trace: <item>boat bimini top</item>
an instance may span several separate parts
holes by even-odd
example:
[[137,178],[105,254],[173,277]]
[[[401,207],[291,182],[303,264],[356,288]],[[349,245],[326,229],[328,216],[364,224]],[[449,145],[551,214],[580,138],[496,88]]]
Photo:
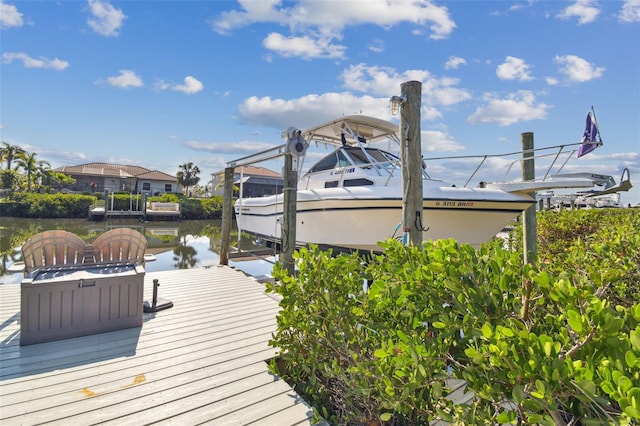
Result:
[[383,141],[389,139],[399,144],[399,139],[397,134],[399,129],[398,125],[392,123],[384,120],[372,117],[360,115],[347,116],[307,129],[302,132],[302,137],[310,143],[317,142],[339,146],[356,146],[360,143],[369,142],[367,143]]

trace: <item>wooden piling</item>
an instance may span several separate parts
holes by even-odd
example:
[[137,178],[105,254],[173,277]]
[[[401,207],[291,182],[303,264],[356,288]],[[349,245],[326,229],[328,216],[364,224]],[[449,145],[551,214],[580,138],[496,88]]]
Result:
[[294,159],[293,154],[288,153],[284,155],[284,168],[283,217],[280,260],[290,275],[294,275],[295,267],[293,255],[296,247],[296,220],[297,198],[297,166],[298,158]]
[[409,235],[409,242],[413,245],[422,247],[423,237],[423,232],[428,225],[423,222],[423,191],[422,168],[421,135],[420,120],[422,83],[418,81],[411,81],[401,84],[401,92],[405,100],[401,109],[400,135],[401,139],[401,154],[403,166],[403,187],[404,191],[403,214],[403,228]]
[[228,265],[229,255],[231,226],[233,215],[233,207],[232,203],[233,193],[234,167],[225,167],[224,182],[224,189],[221,231],[222,235],[221,238],[220,265]]
[[[536,205],[535,203],[524,211],[522,216],[523,230],[524,263],[533,263],[537,255],[537,232]],[[522,158],[522,177],[523,181],[531,180],[535,179],[535,174],[534,145],[534,136],[533,132],[526,132],[521,134]],[[534,192],[527,194],[535,199],[536,194]]]

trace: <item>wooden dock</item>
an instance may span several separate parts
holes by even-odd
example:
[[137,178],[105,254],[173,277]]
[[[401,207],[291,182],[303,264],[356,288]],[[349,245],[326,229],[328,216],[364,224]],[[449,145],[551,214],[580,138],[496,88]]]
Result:
[[172,308],[154,313],[145,313],[142,327],[20,347],[20,284],[0,284],[0,425],[62,424],[76,426],[98,424],[136,425],[159,424],[192,424],[239,425],[243,424],[282,425],[312,424],[312,410],[285,382],[268,372],[267,361],[275,356],[276,350],[267,344],[276,328],[277,301],[265,294],[263,285],[232,268],[221,266],[208,268],[147,273],[145,277],[145,300],[152,300],[153,279],[159,279],[158,295],[173,302]]

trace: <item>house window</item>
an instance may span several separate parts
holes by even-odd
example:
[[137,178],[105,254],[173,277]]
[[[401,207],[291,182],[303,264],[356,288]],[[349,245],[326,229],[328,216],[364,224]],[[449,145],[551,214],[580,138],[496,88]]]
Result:
[[142,188],[143,190],[148,191],[152,188],[151,187],[150,183],[146,182],[147,183],[143,183]]
[[165,184],[165,192],[172,192],[172,185],[170,184]]

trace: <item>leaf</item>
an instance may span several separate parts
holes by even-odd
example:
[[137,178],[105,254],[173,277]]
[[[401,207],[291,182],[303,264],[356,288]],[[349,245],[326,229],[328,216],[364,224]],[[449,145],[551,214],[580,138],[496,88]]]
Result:
[[594,397],[596,394],[597,389],[595,383],[590,380],[585,380],[587,379],[579,381],[579,386],[583,391],[585,393],[590,397]]
[[[527,399],[522,402],[522,403],[524,407],[534,412],[538,412],[542,409],[542,405],[537,400],[531,399]],[[531,418],[528,419],[531,420]]]
[[[630,334],[630,340],[634,350],[637,352],[640,352],[640,328],[636,328],[636,329],[631,331]],[[640,307],[640,303],[638,306]]]
[[529,394],[535,398],[540,399],[544,399],[544,394],[540,393],[536,391],[533,391]]
[[447,328],[447,325],[445,323],[436,321],[437,322],[433,322],[432,325],[433,327],[439,329],[443,329]]
[[523,386],[516,384],[513,388],[512,392],[512,396],[515,402],[519,404],[524,400],[524,390]]
[[392,417],[392,413],[386,412],[380,415],[380,420],[384,422],[386,422],[390,421]]
[[633,388],[628,391],[628,396],[629,404],[634,407],[640,409],[640,388],[636,387]]
[[640,419],[640,409],[629,405],[624,410],[625,414],[626,414],[630,417],[636,419]]
[[420,379],[427,377],[427,375],[426,370],[422,364],[418,364],[417,367],[418,371],[420,374]]
[[469,347],[464,350],[465,355],[470,358],[474,358],[478,355],[478,351],[474,348],[473,347]]
[[387,355],[387,351],[383,349],[378,349],[374,352],[374,356],[375,356],[378,358],[385,358]]
[[508,424],[514,422],[516,419],[516,412],[511,410],[506,410],[499,413],[495,420],[501,424]]
[[490,324],[488,323],[484,323],[482,327],[482,335],[487,339],[491,338],[493,334],[493,332]]
[[622,376],[617,380],[617,384],[620,390],[624,391],[622,392],[626,392],[631,388],[633,384],[631,380],[627,377],[626,376]]
[[567,321],[569,326],[577,333],[581,333],[583,329],[582,316],[581,318],[580,314],[574,311],[571,310],[567,312],[568,319]]

